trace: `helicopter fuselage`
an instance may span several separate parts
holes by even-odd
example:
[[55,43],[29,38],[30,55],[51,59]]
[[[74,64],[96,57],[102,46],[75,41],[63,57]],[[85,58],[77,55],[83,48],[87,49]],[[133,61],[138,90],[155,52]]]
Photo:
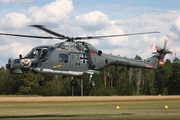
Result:
[[[157,68],[158,64],[153,66],[152,63],[156,62],[157,63],[158,62],[153,60],[155,59],[150,58],[143,61],[142,60],[130,59],[126,57],[116,56],[115,55],[102,53],[102,51],[95,48],[88,43],[84,42],[64,42],[49,46],[39,46],[34,48],[24,57],[21,56],[17,59],[10,58],[8,63],[6,66],[11,72],[12,73],[18,74],[22,74],[26,71],[31,71],[35,73],[46,74],[61,74],[67,76],[81,76],[84,74],[93,74],[98,73],[99,70],[110,65],[123,66],[127,66],[127,68],[131,67],[148,68]],[[153,57],[157,57],[157,54],[156,56]]]

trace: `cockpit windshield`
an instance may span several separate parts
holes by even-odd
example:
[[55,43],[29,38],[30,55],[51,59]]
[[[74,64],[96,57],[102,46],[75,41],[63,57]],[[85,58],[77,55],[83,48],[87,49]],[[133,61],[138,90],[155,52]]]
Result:
[[46,56],[47,56],[52,52],[53,48],[54,47],[48,46],[39,46],[34,48],[23,58],[40,58],[40,59]]
[[37,56],[41,53],[42,49],[33,49],[24,57],[27,58],[34,58],[39,57]]

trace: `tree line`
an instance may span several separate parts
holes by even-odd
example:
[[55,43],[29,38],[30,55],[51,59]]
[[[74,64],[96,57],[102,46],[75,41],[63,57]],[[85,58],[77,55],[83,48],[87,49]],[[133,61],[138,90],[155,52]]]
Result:
[[[137,68],[131,68],[127,69],[127,67],[118,66],[118,67],[114,66],[110,66],[100,71],[100,74],[96,75],[93,75],[93,80],[95,81],[96,85],[93,87],[90,86],[88,76],[83,76],[77,79],[79,84],[75,86],[71,86],[70,81],[71,81],[70,77],[65,77],[65,78],[61,75],[45,75],[46,84],[45,86],[41,86],[38,84],[41,78],[41,75],[32,73],[30,72],[26,72],[22,75],[14,74],[10,74],[9,70],[8,70],[3,67],[0,68],[0,95],[32,95],[55,96],[69,96],[73,95],[78,96],[82,95],[81,89],[83,89],[83,95],[86,96],[96,96],[129,95],[180,95],[180,59],[176,58],[172,61],[167,59],[164,66],[156,70]],[[137,54],[136,59],[142,59]],[[83,83],[83,88],[82,87],[82,81]]]

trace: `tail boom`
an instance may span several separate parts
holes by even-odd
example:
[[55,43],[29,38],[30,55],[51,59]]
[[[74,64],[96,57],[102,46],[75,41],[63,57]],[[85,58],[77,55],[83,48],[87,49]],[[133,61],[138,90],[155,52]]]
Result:
[[115,58],[113,63],[111,64],[118,66],[127,66],[128,68],[131,67],[141,68],[152,69],[156,69],[160,67],[163,67],[164,65],[164,56],[167,54],[164,54],[162,58],[161,56],[163,55],[158,54],[157,54],[153,56],[144,60],[131,59],[127,58],[119,57],[121,58]]

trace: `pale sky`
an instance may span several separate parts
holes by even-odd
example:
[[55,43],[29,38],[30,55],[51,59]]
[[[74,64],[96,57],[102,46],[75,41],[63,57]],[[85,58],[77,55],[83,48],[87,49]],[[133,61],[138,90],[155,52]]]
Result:
[[[120,34],[124,34],[140,32],[158,31],[162,33],[160,34],[143,35],[111,38],[96,40],[98,39],[85,41],[93,45],[98,49],[102,50],[105,53],[111,53],[115,55],[125,56],[130,58],[134,58],[137,54],[138,55],[145,59],[151,56],[151,44],[155,43],[155,44],[159,46],[163,46],[165,35],[167,35],[171,38],[168,42],[167,47],[171,50],[176,51],[178,59],[180,56],[180,6],[180,0],[118,0],[0,0],[0,32],[7,33],[13,33],[33,35],[40,35],[51,36],[49,34],[35,28],[28,27],[29,25],[38,24],[43,25],[52,30],[64,35],[72,37],[81,36],[96,36]],[[0,36],[0,49],[1,53],[0,66],[5,66],[5,65],[10,57],[18,58],[19,54],[25,55],[34,47],[44,44],[54,44],[62,41],[58,40],[49,40],[26,38],[12,37],[4,36]],[[166,58],[173,59],[173,57],[167,54]]]

